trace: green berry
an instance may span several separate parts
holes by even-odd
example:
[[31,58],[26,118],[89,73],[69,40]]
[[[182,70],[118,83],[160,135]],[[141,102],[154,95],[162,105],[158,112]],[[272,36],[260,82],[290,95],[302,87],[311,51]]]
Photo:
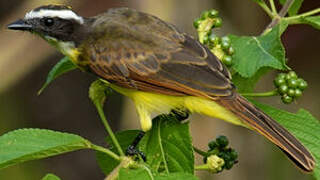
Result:
[[281,85],[278,89],[278,90],[280,94],[284,94],[287,93],[288,89],[288,86],[285,84]]
[[227,52],[229,55],[233,55],[235,51],[233,47],[231,46],[230,46],[227,51]]
[[229,143],[229,142],[226,136],[220,135],[222,136],[218,136],[216,139],[216,141],[219,147],[222,148],[226,147]]
[[203,44],[208,44],[209,42],[209,36],[207,35],[206,34],[203,38]]
[[220,18],[216,18],[214,24],[215,27],[221,27],[222,25],[222,19]]
[[293,95],[297,98],[301,96],[302,96],[302,91],[299,89],[295,89],[295,94]]
[[223,42],[226,42],[230,44],[231,42],[230,38],[227,36],[225,36],[221,38],[222,43]]
[[230,155],[232,159],[232,160],[236,160],[238,157],[238,153],[234,150],[233,149],[230,153]]
[[204,11],[203,13],[202,11],[201,18],[202,20],[206,19],[209,15],[210,12],[208,11]]
[[291,78],[289,79],[297,79],[297,75],[294,71],[290,71],[287,75]]
[[234,163],[234,161],[226,161],[224,167],[228,170],[229,170],[233,167]]
[[222,60],[225,65],[230,66],[232,65],[232,57],[227,55],[224,55]]
[[214,10],[210,10],[212,11],[209,11],[208,17],[213,18],[217,17],[219,13],[217,12],[219,11]]
[[298,81],[295,79],[289,79],[288,82],[288,86],[291,88],[296,88],[298,85]]
[[293,100],[293,98],[287,95],[283,95],[285,96],[281,96],[283,97],[281,98],[284,104],[285,103],[286,104],[290,104]]
[[278,74],[277,78],[284,79],[286,78],[286,74],[285,73],[281,73],[279,74]]
[[274,80],[274,84],[277,88],[278,87],[285,84],[286,82],[284,78],[280,78],[279,76]]
[[215,46],[219,44],[220,44],[220,38],[213,33],[209,36],[209,41]]
[[198,29],[200,24],[201,24],[201,21],[203,21],[199,18],[198,18],[194,20],[193,25],[196,29]]
[[230,43],[226,41],[222,41],[221,44],[221,46],[223,50],[227,50],[230,46]]
[[218,143],[217,145],[216,141],[212,141],[210,142],[209,142],[208,146],[210,149],[211,150],[216,149],[214,148],[218,147]]
[[298,81],[298,85],[299,89],[304,90],[308,85],[306,81],[300,78],[296,81]]
[[287,91],[288,96],[293,97],[295,96],[295,89],[290,89],[292,88],[288,89],[288,93]]

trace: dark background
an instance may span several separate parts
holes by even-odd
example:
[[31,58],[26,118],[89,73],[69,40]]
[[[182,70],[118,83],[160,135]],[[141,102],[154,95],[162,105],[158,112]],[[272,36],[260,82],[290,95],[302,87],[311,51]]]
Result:
[[[178,26],[182,30],[193,35],[197,35],[192,26],[193,20],[204,10],[212,8],[219,10],[223,20],[223,27],[218,32],[221,36],[230,33],[241,35],[259,35],[270,21],[260,8],[250,0],[226,0],[222,1],[214,0],[133,0],[129,1],[119,0],[44,1],[34,0],[12,0],[10,1],[0,1],[0,134],[19,128],[45,128],[78,134],[98,144],[104,145],[105,132],[96,112],[87,95],[89,85],[96,78],[78,70],[67,74],[55,81],[38,97],[37,92],[43,83],[49,70],[63,56],[41,39],[26,33],[8,31],[5,25],[23,16],[28,11],[40,5],[52,3],[62,3],[70,5],[80,14],[84,16],[91,16],[100,13],[109,8],[126,6],[138,9],[155,15]],[[231,179],[246,180],[311,179],[310,175],[305,175],[294,167],[278,149],[259,135],[249,130],[203,116],[193,115],[191,119],[191,128],[194,144],[199,147],[205,149],[208,141],[221,134],[227,135],[231,141],[231,145],[237,149],[240,154],[240,162],[230,171],[226,171],[217,175],[211,175],[207,173],[200,173],[201,179],[208,179],[227,180]],[[319,83],[320,74],[319,68],[320,32],[306,25],[298,25],[289,28],[283,37],[283,42],[286,48],[289,64],[299,75],[309,82],[309,87],[297,102],[290,105],[282,105],[280,98],[276,97],[261,100],[277,107],[286,109],[293,112],[302,107],[308,110],[316,117],[320,118]],[[84,150],[46,159],[20,164],[0,171],[0,180],[34,180],[39,179],[47,173],[55,173],[63,179],[72,180],[103,179],[104,175],[100,171],[95,160],[95,154],[91,151]],[[109,99],[105,108],[107,116],[114,130],[121,130],[131,128],[139,128],[138,120],[134,107],[131,102],[119,95],[114,95]],[[267,91],[273,88],[272,81],[276,72],[272,72],[259,83],[257,91]],[[320,7],[320,2],[313,0],[305,0],[301,12]],[[201,163],[201,157],[196,162]]]

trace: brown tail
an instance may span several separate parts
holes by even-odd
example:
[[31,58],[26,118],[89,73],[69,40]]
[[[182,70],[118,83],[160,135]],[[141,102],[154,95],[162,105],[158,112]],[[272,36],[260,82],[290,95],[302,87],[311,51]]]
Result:
[[304,171],[309,172],[313,171],[315,165],[315,161],[313,157],[309,151],[289,132],[283,127],[270,117],[249,102],[244,98],[238,94],[235,94],[235,97],[231,99],[221,99],[220,103],[230,110],[242,119],[244,123],[264,136],[279,147],[296,165]]

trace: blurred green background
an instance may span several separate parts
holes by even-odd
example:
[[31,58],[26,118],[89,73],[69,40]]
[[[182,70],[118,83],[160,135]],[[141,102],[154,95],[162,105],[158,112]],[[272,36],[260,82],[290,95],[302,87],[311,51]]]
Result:
[[[62,1],[18,0],[2,1],[0,3],[0,134],[19,128],[45,128],[78,134],[96,143],[104,145],[104,138],[106,134],[95,110],[87,96],[88,88],[94,77],[78,70],[67,74],[57,80],[46,89],[41,96],[37,96],[37,92],[43,83],[50,68],[63,56],[41,39],[27,33],[13,32],[6,29],[6,24],[24,16],[25,12],[43,4],[60,3],[71,5],[78,13],[84,16],[92,16],[102,12],[111,7],[121,7],[125,6],[138,9],[155,15],[178,26],[182,30],[192,35],[196,35],[192,25],[193,20],[204,10],[213,8],[219,11],[223,19],[223,27],[216,33],[223,35],[230,33],[241,35],[259,35],[269,22],[268,18],[260,8],[251,0],[203,0],[199,1],[191,0],[79,0]],[[312,179],[310,175],[306,175],[296,169],[278,149],[259,135],[249,130],[231,125],[221,121],[193,114],[191,118],[191,128],[194,144],[199,147],[205,149],[208,141],[221,134],[228,136],[233,147],[240,153],[239,162],[231,171],[226,171],[217,175],[212,175],[208,173],[199,173],[202,179],[229,180],[233,179],[242,180],[268,180],[291,179],[307,180]],[[319,55],[320,32],[305,25],[298,25],[289,28],[282,38],[286,48],[289,64],[299,75],[309,82],[309,86],[303,97],[291,105],[283,105],[278,97],[260,100],[277,107],[286,109],[293,112],[302,107],[308,110],[316,117],[320,118],[319,78],[320,80]],[[0,180],[35,180],[39,179],[48,172],[54,173],[66,180],[92,180],[104,178],[95,161],[95,154],[91,151],[79,151],[42,160],[30,162],[8,168],[0,171]],[[131,102],[119,95],[115,95],[109,99],[105,108],[108,118],[112,123],[114,130],[121,130],[131,128],[139,128],[138,120],[134,107]],[[257,91],[264,91],[273,89],[272,81],[276,72],[272,72],[259,83]],[[320,2],[316,0],[305,0],[301,12],[320,7]],[[198,157],[197,162],[201,162],[202,158]]]

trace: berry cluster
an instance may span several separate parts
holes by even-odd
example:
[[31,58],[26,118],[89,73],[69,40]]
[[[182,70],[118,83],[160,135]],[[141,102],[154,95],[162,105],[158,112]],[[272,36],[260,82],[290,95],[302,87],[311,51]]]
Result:
[[234,49],[231,45],[231,41],[229,37],[228,36],[220,37],[213,33],[212,29],[217,27],[221,27],[222,23],[222,19],[218,17],[218,11],[214,10],[210,10],[208,11],[204,11],[201,16],[201,17],[195,20],[194,23],[194,27],[197,29],[199,37],[199,41],[204,44],[208,46],[213,53],[222,61],[225,65],[230,66],[232,65],[232,56],[234,53]]
[[278,93],[281,95],[281,98],[284,103],[287,104],[291,103],[294,100],[298,98],[302,95],[303,90],[307,87],[307,82],[301,78],[298,78],[298,77],[294,71],[291,71],[286,74],[284,73],[280,73],[276,78],[274,81],[274,84],[277,88]]
[[224,170],[222,169],[226,169],[228,170],[232,168],[235,163],[237,163],[238,153],[233,149],[229,147],[227,147],[229,143],[229,142],[226,136],[218,136],[215,141],[211,141],[208,145],[209,149],[206,156],[204,158],[204,163],[208,162],[207,161],[207,158],[212,155],[216,155],[224,160],[225,162],[220,172]]

